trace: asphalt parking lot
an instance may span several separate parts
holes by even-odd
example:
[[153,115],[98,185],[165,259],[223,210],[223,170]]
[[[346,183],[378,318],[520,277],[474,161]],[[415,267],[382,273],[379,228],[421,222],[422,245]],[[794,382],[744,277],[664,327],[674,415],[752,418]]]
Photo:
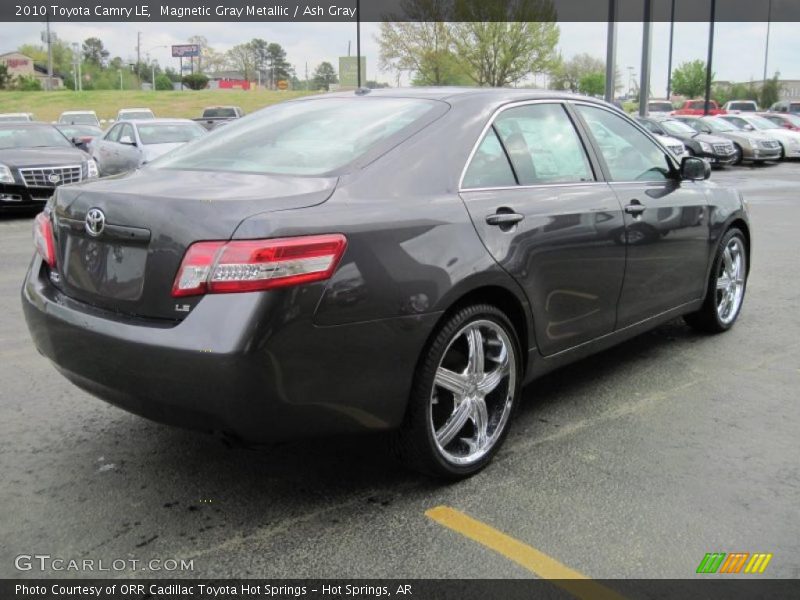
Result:
[[[0,577],[82,577],[101,576],[482,578],[535,576],[536,572],[474,540],[468,527],[444,527],[441,515],[451,508],[516,539],[557,564],[592,578],[691,578],[706,552],[768,552],[774,554],[764,577],[800,578],[800,393],[800,250],[800,162],[755,168],[740,167],[714,172],[713,181],[741,188],[751,207],[755,243],[751,277],[743,312],[734,330],[721,336],[698,336],[679,320],[529,385],[510,436],[494,463],[478,476],[459,484],[442,485],[399,469],[385,456],[381,439],[368,438],[289,443],[268,451],[228,448],[215,439],[154,424],[100,402],[66,382],[32,347],[22,316],[18,291],[32,251],[30,218],[0,217],[0,537]],[[126,569],[111,573],[17,570],[14,558],[21,554],[43,554],[70,559],[193,559],[193,571],[171,573]]]

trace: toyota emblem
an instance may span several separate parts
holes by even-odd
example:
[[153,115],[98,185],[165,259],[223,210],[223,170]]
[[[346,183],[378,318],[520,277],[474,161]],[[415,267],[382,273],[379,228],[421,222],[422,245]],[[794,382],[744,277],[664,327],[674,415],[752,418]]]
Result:
[[92,208],[87,212],[85,223],[85,228],[88,234],[93,237],[99,236],[103,231],[105,227],[105,215],[99,208]]
[[52,173],[48,176],[48,180],[53,184],[57,184],[61,181],[61,177],[57,174],[56,173]]

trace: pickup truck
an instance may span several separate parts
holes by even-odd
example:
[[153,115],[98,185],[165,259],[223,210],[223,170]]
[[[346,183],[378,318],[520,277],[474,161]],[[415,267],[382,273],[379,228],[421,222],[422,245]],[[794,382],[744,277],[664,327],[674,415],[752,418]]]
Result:
[[212,130],[223,123],[240,118],[245,115],[241,107],[231,106],[216,106],[214,107],[206,107],[203,112],[202,117],[194,120],[208,130]]
[[[674,111],[673,115],[686,115],[703,116],[705,113],[705,101],[701,99],[701,100],[686,100],[681,107]],[[728,114],[725,110],[720,108],[716,101],[711,100],[709,103],[709,115],[713,115]]]

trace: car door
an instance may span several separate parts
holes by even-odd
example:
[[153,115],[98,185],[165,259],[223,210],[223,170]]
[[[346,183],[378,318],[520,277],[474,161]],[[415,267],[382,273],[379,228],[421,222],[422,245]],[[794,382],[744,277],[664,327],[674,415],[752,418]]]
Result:
[[118,158],[117,171],[119,173],[127,172],[136,169],[141,164],[143,155],[140,147],[141,143],[137,136],[133,125],[129,123],[122,124],[122,129],[117,147],[117,154]]
[[624,228],[622,209],[616,196],[607,183],[597,180],[592,160],[567,109],[562,103],[536,101],[507,106],[495,115],[475,149],[462,177],[461,193],[478,233],[492,256],[523,288],[532,306],[536,339],[541,354],[551,355],[612,332],[616,318],[616,308],[624,273],[625,247],[615,242],[612,232]]
[[[575,103],[575,109],[589,131],[598,150],[604,172],[624,211],[625,229],[615,234],[616,242],[625,247],[627,256],[624,283],[619,303],[617,328],[625,327],[702,297],[705,293],[710,239],[707,183],[681,180],[676,163],[647,135],[625,117],[597,105]],[[615,153],[607,152],[608,141],[601,145],[595,138],[596,130],[615,137]]]
[[115,165],[117,157],[116,147],[122,128],[122,124],[118,124],[113,127],[100,139],[95,142],[92,147],[92,155],[98,165],[99,170],[102,175],[108,175],[117,171]]

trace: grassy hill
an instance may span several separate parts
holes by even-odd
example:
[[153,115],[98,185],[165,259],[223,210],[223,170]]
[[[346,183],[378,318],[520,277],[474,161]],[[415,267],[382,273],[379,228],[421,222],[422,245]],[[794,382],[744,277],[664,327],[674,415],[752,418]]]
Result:
[[240,105],[247,114],[272,104],[310,94],[309,92],[260,90],[256,91],[229,90],[173,91],[131,91],[107,90],[76,92],[67,90],[50,92],[37,91],[33,92],[0,91],[0,112],[32,112],[38,121],[55,121],[61,112],[67,110],[95,110],[101,119],[113,119],[120,108],[145,107],[152,109],[157,117],[176,117],[193,118],[200,117],[203,108],[212,105]]

